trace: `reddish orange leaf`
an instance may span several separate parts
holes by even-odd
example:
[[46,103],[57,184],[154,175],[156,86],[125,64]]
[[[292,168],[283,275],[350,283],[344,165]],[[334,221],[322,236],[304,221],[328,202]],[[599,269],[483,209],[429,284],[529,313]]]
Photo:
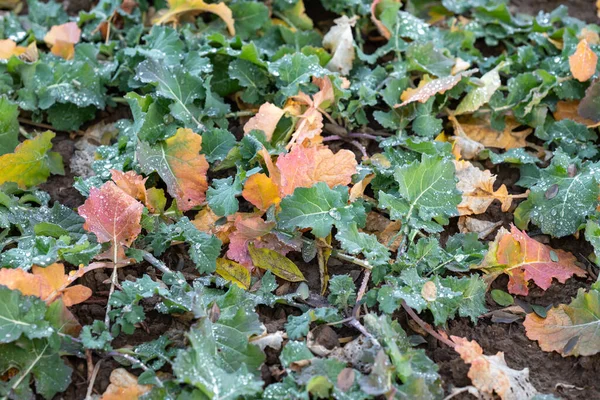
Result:
[[423,78],[416,89],[412,89],[410,88],[403,92],[401,96],[402,103],[394,106],[395,108],[404,106],[408,104],[416,101],[424,103],[430,98],[438,93],[442,94],[457,85],[463,77],[467,77],[478,71],[478,69],[466,70],[455,75],[427,81]]
[[145,174],[156,170],[166,184],[168,192],[177,200],[177,204],[180,210],[185,211],[203,203],[208,185],[206,176],[209,166],[205,156],[200,154],[202,140],[201,136],[186,128],[179,128],[174,136],[155,146],[150,146],[141,141],[138,150],[138,160]]
[[276,164],[280,172],[281,179],[280,194],[282,197],[292,194],[297,187],[309,187],[318,182],[325,182],[331,187],[338,185],[348,185],[351,181],[352,175],[356,173],[357,162],[354,153],[348,150],[341,150],[335,154],[328,148],[323,146],[303,147],[305,146],[295,146],[289,153],[279,156]]
[[114,183],[109,181],[99,188],[91,188],[89,197],[85,202],[78,210],[79,214],[85,219],[84,229],[93,232],[101,243],[110,242],[114,249],[119,249],[121,245],[129,247],[141,231],[141,226],[140,222],[143,209],[143,205],[121,189]]
[[260,130],[264,132],[268,141],[270,141],[278,123],[285,111],[270,103],[266,102],[260,107],[257,114],[250,118],[243,128],[244,133],[247,134],[253,130]]
[[280,203],[279,188],[267,174],[260,173],[253,175],[246,181],[242,192],[242,196],[261,211],[265,211],[272,205],[276,205]]
[[42,298],[43,293],[49,293],[51,290],[49,283],[40,276],[37,276],[27,272],[19,268],[14,269],[8,268],[0,268],[0,282],[5,286],[13,290],[19,290],[24,295],[30,295]]
[[597,56],[590,48],[586,39],[582,39],[578,44],[575,53],[569,57],[569,64],[572,75],[580,82],[584,82],[590,79],[595,74],[598,60]]
[[556,105],[556,110],[553,114],[554,118],[558,121],[566,119],[570,119],[576,122],[580,123],[589,127],[597,125],[595,121],[580,116],[578,110],[580,102],[581,101],[574,100],[570,101],[558,101]]
[[479,267],[490,274],[487,279],[492,280],[501,274],[505,273],[509,275],[508,289],[511,294],[528,295],[528,281],[532,280],[538,286],[544,290],[549,288],[555,277],[561,284],[574,275],[581,277],[586,276],[586,272],[575,264],[576,258],[570,253],[560,250],[556,250],[534,240],[518,229],[513,225],[510,232],[502,228],[498,233],[494,242],[490,243],[489,250],[483,262]]
[[494,394],[498,395],[502,400],[515,400],[530,399],[534,397],[538,392],[529,380],[529,371],[527,368],[520,371],[509,368],[505,361],[503,352],[499,352],[493,356],[485,356],[481,347],[476,341],[470,341],[465,338],[455,336],[451,336],[452,341],[456,343],[455,350],[466,363],[471,365],[468,375],[474,386],[484,398],[494,398]]
[[51,52],[56,55],[70,60],[74,55],[74,45],[79,42],[81,35],[81,31],[75,22],[69,22],[61,25],[53,26],[44,38],[45,42],[52,47]]
[[150,391],[152,387],[151,385],[142,385],[138,384],[138,378],[123,368],[117,368],[111,372],[110,379],[110,384],[100,399],[101,400],[136,400],[142,395]]

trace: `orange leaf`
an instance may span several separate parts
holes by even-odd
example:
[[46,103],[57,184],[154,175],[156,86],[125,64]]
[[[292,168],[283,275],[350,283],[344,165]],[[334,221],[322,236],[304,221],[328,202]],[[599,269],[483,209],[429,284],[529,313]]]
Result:
[[493,188],[496,176],[491,174],[490,170],[481,170],[473,165],[468,161],[454,161],[456,172],[456,176],[458,179],[457,188],[462,194],[462,200],[458,207],[459,215],[483,214],[494,200],[499,200],[502,205],[502,211],[507,212],[511,206],[513,198],[526,198],[528,194],[518,195],[509,195],[506,187],[503,183],[496,191]]
[[107,242],[111,242],[113,247],[117,249],[122,245],[129,247],[141,231],[141,224],[140,224],[143,208],[142,204],[119,188],[115,183],[108,181],[99,188],[91,188],[89,197],[81,207],[79,207],[78,212],[85,220],[84,229],[93,232],[101,243]]
[[0,59],[9,59],[13,55],[17,55],[23,54],[26,50],[26,48],[18,46],[13,40],[7,39],[5,40],[0,40]]
[[517,400],[530,399],[538,394],[535,388],[529,380],[529,371],[527,368],[520,371],[509,368],[506,363],[503,352],[499,352],[493,356],[489,356],[483,355],[483,351],[480,345],[475,341],[470,341],[465,338],[455,336],[451,336],[452,341],[456,343],[455,350],[466,363],[471,365],[468,375],[476,389],[483,395],[482,398],[493,398],[495,393],[503,400]]
[[270,206],[279,204],[280,200],[278,186],[266,174],[260,173],[251,176],[245,183],[242,195],[246,200],[262,211],[266,211]]
[[15,269],[7,268],[0,268],[0,282],[5,286],[13,290],[19,290],[24,295],[30,295],[42,298],[43,293],[48,293],[52,290],[48,282],[43,277],[34,275],[19,268]]
[[257,114],[250,118],[243,128],[244,133],[247,134],[253,130],[260,130],[264,132],[268,141],[270,141],[278,123],[285,111],[270,103],[266,102],[260,107]]
[[233,220],[234,222],[234,216],[229,216],[226,222],[221,224],[217,224],[215,223],[222,218],[218,216],[207,206],[197,213],[194,220],[192,222],[197,229],[203,232],[216,235],[224,244],[229,243],[229,235],[234,229]]
[[578,44],[575,53],[569,57],[569,64],[572,75],[580,82],[584,82],[590,79],[595,73],[598,61],[598,57],[590,48],[586,39],[582,39]]
[[318,182],[325,182],[331,187],[338,185],[347,185],[351,182],[351,178],[356,172],[357,163],[354,153],[348,150],[341,150],[335,154],[328,148],[323,146],[303,147],[305,146],[295,146],[290,153],[279,156],[276,164],[280,172],[281,180],[280,195],[283,197],[292,194],[297,187],[309,187]]
[[402,93],[401,97],[402,103],[394,105],[394,108],[401,107],[416,101],[423,103],[425,103],[428,99],[437,94],[442,94],[455,86],[461,81],[463,77],[467,77],[478,71],[478,69],[473,69],[461,72],[456,75],[445,77],[427,81],[424,77],[421,81],[416,89],[409,88]]
[[534,240],[512,225],[510,233],[502,228],[498,233],[494,242],[490,243],[489,250],[483,262],[479,267],[490,274],[489,278],[493,279],[503,273],[509,274],[508,289],[510,293],[526,296],[529,292],[528,281],[532,280],[538,286],[544,290],[548,289],[551,285],[553,277],[562,283],[574,275],[581,277],[586,276],[586,272],[575,264],[576,258],[570,253],[560,250],[556,250]]
[[138,378],[134,375],[128,372],[123,368],[117,368],[111,372],[110,379],[110,384],[100,399],[101,400],[133,400],[137,399],[142,395],[150,391],[152,385],[142,385],[138,384]]
[[145,174],[156,170],[166,184],[168,192],[177,200],[177,204],[180,210],[185,211],[203,203],[208,185],[206,175],[209,167],[205,156],[200,154],[202,140],[201,136],[186,128],[179,128],[174,136],[155,146],[151,146],[141,141],[138,147],[138,160]]
[[69,276],[65,274],[65,269],[63,264],[55,263],[44,268],[36,266],[32,266],[32,275],[40,277],[48,283],[46,290],[42,292],[41,298],[46,300],[54,294],[54,292],[58,292],[62,297],[64,305],[68,307],[82,302],[88,299],[92,294],[92,290],[82,285],[77,285],[66,288],[70,282]]
[[377,28],[379,32],[384,38],[389,40],[391,36],[391,34],[387,28],[377,17],[377,5],[382,1],[380,0],[373,0],[372,4],[371,5],[371,19]]
[[505,118],[505,127],[503,131],[498,131],[492,128],[489,120],[482,118],[466,117],[457,119],[453,117],[448,119],[452,121],[456,137],[465,137],[475,141],[486,147],[499,148],[506,150],[514,148],[526,147],[528,144],[525,139],[528,135],[532,133],[533,129],[529,128],[517,131],[515,130],[522,125],[512,117]]
[[580,123],[589,127],[597,125],[595,121],[581,117],[578,112],[578,109],[580,102],[576,100],[570,101],[558,101],[556,105],[556,110],[553,114],[554,118],[558,121],[566,119],[570,119],[576,122]]
[[146,202],[146,192],[145,183],[148,178],[144,178],[133,171],[124,172],[117,170],[111,169],[111,178],[119,188],[132,197],[144,203]]
[[81,31],[75,22],[69,22],[61,25],[53,26],[44,38],[45,42],[53,48],[51,50],[54,55],[60,56],[66,59],[71,59],[74,54],[74,45],[79,42],[81,35]]

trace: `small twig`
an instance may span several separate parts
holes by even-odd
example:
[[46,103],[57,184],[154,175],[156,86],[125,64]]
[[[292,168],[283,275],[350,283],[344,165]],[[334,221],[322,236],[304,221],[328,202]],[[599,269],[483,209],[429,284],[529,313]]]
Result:
[[[54,128],[52,125],[42,123],[38,123],[28,119],[24,118],[18,118],[19,123],[31,126],[45,129],[50,130],[64,132],[72,132],[70,131],[66,131]],[[82,135],[85,133],[84,132],[80,130],[74,130],[76,131],[71,131]]]
[[[119,352],[120,351],[112,351],[105,354],[108,356],[119,357],[124,359],[128,361],[133,365],[137,365],[138,366],[145,371],[149,371],[151,369],[143,363],[143,362],[136,358],[128,354]],[[161,388],[163,387],[163,384],[158,377],[155,376],[156,385]]]
[[357,296],[356,303],[353,312],[353,317],[358,318],[360,310],[360,302],[366,291],[370,277],[371,273],[371,270],[366,270],[363,277]]
[[144,251],[143,255],[143,259],[159,270],[164,274],[171,274],[174,272],[168,268],[164,263],[156,258],[150,253],[146,251]]
[[478,390],[473,386],[465,386],[467,387],[457,388],[452,389],[452,393],[445,397],[443,400],[449,400],[462,393],[467,392],[468,392],[474,396],[477,397]]
[[254,116],[256,113],[255,111],[249,110],[243,110],[241,111],[233,112],[225,114],[225,118],[242,117],[250,116]]
[[93,370],[91,378],[89,382],[86,394],[85,400],[91,400],[92,398],[92,394],[94,383],[96,379],[99,369],[102,363],[102,360],[99,360],[96,364]]
[[455,348],[455,343],[444,337],[434,330],[432,326],[424,321],[408,306],[404,300],[402,302],[402,306],[405,310],[418,325],[441,342],[447,345],[452,348]]
[[369,157],[365,147],[357,141],[355,140],[351,140],[349,143],[356,147],[361,153],[364,159],[368,159]]
[[368,270],[372,270],[374,268],[367,262],[369,261],[362,260],[344,253],[339,252],[334,249],[331,255],[334,257],[344,261],[350,262]]

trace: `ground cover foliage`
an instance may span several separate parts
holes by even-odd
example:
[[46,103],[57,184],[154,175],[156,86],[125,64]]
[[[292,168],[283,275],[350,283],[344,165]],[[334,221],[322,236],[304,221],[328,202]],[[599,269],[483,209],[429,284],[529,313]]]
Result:
[[[600,155],[596,146],[600,121],[600,27],[569,17],[565,7],[535,16],[516,14],[501,0],[392,1],[382,0],[301,1],[101,0],[90,10],[68,15],[59,2],[0,1],[8,10],[0,21],[0,397],[6,399],[53,398],[69,391],[82,364],[87,397],[105,399],[368,399],[372,398],[441,399],[450,394],[507,399],[556,399],[531,383],[528,371],[509,368],[502,353],[488,355],[474,339],[446,334],[448,324],[459,317],[477,325],[485,318],[524,326],[531,344],[572,359],[600,353],[600,286],[596,281],[600,250]],[[449,387],[423,347],[428,340],[454,350],[468,365],[469,386]],[[572,300],[546,307],[530,303],[530,291],[544,291],[573,279],[585,282]],[[75,207],[64,206],[43,189],[65,172],[76,175],[72,185],[84,199]],[[127,342],[154,322],[157,315],[178,323],[155,338]],[[579,255],[547,244],[555,238],[585,240],[593,251]],[[57,132],[70,135],[75,151],[68,164],[54,147]],[[111,371],[109,387],[94,388],[97,373],[111,360],[121,365]],[[103,305],[104,315],[89,322],[77,307],[90,302]],[[285,310],[286,323],[273,329],[264,310]],[[308,7],[317,7],[324,18],[313,22]],[[106,278],[91,286],[86,279],[99,273]],[[506,172],[519,174],[517,183],[505,181]]]

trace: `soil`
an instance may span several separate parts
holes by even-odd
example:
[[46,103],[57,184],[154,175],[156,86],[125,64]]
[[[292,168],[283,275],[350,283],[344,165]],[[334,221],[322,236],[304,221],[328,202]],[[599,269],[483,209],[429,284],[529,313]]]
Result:
[[[589,357],[561,357],[558,353],[544,353],[535,342],[527,339],[521,320],[511,323],[494,323],[487,317],[482,317],[476,326],[468,319],[457,319],[448,323],[446,333],[476,340],[488,356],[502,351],[509,366],[515,369],[528,368],[533,385],[542,393],[552,393],[564,399],[600,399],[600,355]],[[132,346],[166,335],[176,343],[183,343],[183,334],[190,326],[184,315],[180,318],[163,315],[153,311],[154,299],[142,301],[147,313],[146,323],[135,331],[134,335],[120,335],[114,346]],[[65,176],[52,176],[42,188],[50,193],[52,200],[76,209],[85,199],[72,187],[74,176],[68,168],[70,158],[74,151],[74,140],[65,133],[58,133],[54,141],[54,149],[63,156],[65,167]],[[448,391],[471,384],[467,374],[469,368],[453,350],[428,337],[428,343],[423,345],[430,357],[438,364],[444,387]],[[72,308],[74,313],[83,325],[104,317],[108,291],[108,271],[99,270],[84,277],[82,283],[93,289],[94,297]],[[570,15],[589,22],[598,22],[592,0],[513,0],[510,7],[521,12],[536,15],[540,10],[550,11],[562,4],[569,7]],[[523,301],[545,306],[567,303],[575,296],[579,288],[589,288],[591,279],[571,279],[564,285],[556,284],[544,292],[536,287]],[[73,383],[65,393],[57,395],[55,399],[83,399],[86,395],[88,373],[85,360],[71,357],[69,361],[74,371]],[[586,258],[592,251],[590,245],[580,238],[551,239],[539,234],[538,239],[556,248],[572,252],[584,266],[592,270],[591,263]],[[269,332],[281,331],[289,315],[300,314],[294,307],[278,305],[274,308],[258,307],[259,316]],[[175,245],[162,259],[172,269],[191,273],[195,271],[184,248]],[[110,358],[104,358],[94,385],[94,393],[103,393],[109,383],[110,372],[121,365]],[[267,384],[281,379],[277,352],[267,349],[267,361],[263,368],[263,378]],[[492,171],[499,174],[497,184],[506,184],[511,194],[524,191],[515,184],[519,176],[518,169],[505,168]],[[145,274],[155,276],[155,270],[145,263],[119,270],[119,281],[132,280]],[[318,268],[295,259],[307,279],[312,293],[320,293]],[[330,273],[349,273],[359,285],[362,278],[361,271],[350,265],[332,259],[329,266]],[[502,220],[506,229],[512,222],[512,212],[503,213],[496,203],[480,218],[495,221]],[[315,335],[326,334],[328,340],[357,335],[357,331],[344,327],[336,332],[328,328],[316,330]],[[64,3],[71,14],[91,8],[93,2],[89,0],[72,0]],[[310,8],[311,0],[305,0],[308,13],[317,23],[332,18],[323,8]],[[126,111],[119,110],[99,117],[114,120],[126,116]],[[506,290],[507,278],[499,277],[492,287]],[[490,310],[500,309],[488,295],[487,304]],[[400,314],[400,320],[408,330],[407,316]],[[295,287],[283,284],[280,290],[293,291]],[[455,399],[473,398],[467,394],[460,394]],[[448,231],[456,232],[456,220]],[[324,301],[319,295],[313,301]],[[93,362],[101,361],[94,355]]]

